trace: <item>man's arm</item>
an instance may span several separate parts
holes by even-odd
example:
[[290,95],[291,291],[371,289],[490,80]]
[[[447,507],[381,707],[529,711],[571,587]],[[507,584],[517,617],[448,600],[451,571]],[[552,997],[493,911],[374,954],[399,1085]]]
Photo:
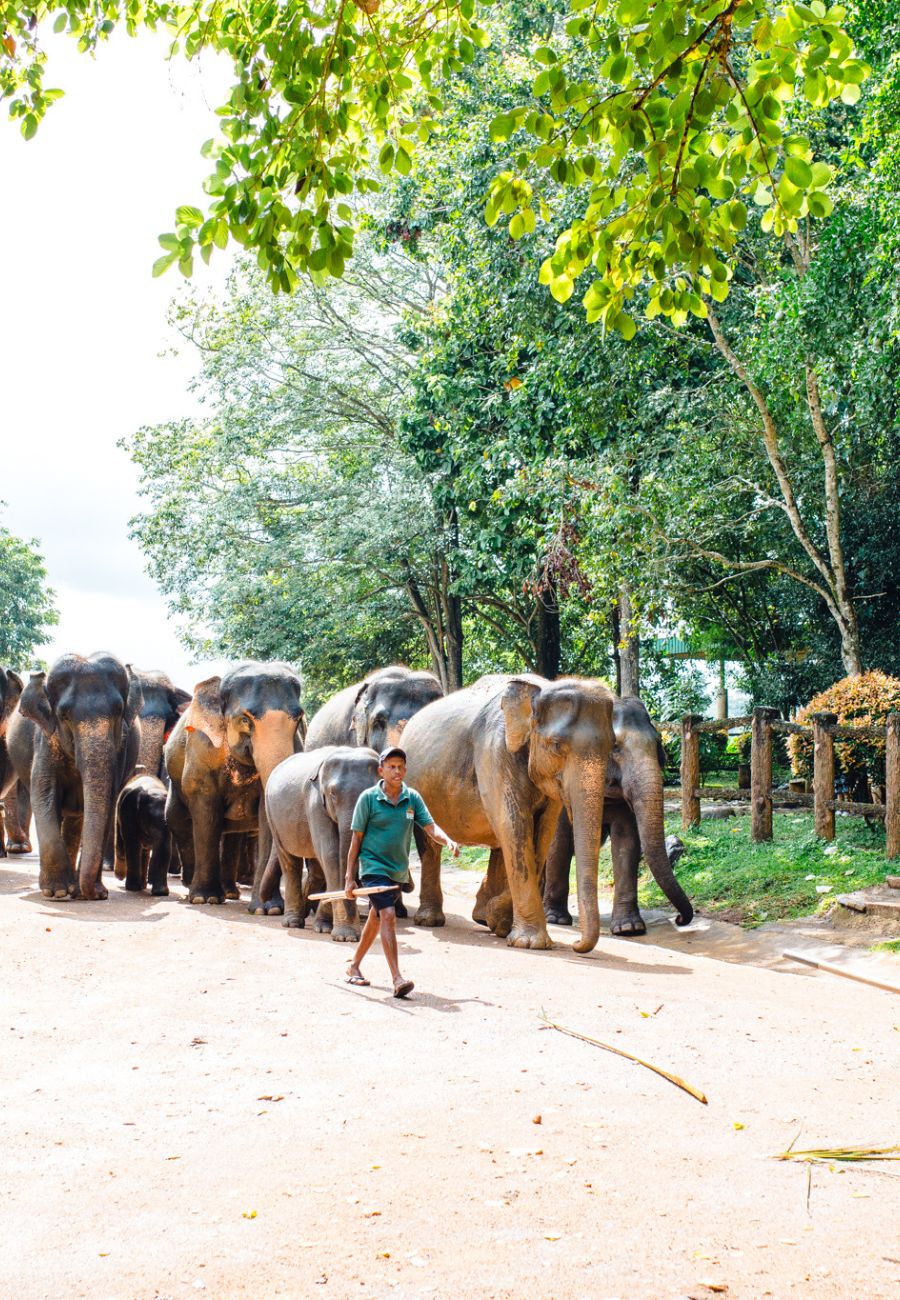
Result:
[[435,823],[433,822],[423,827],[426,834],[435,841],[447,847],[454,858],[458,858],[460,851],[460,845],[448,836],[446,832]]
[[345,890],[347,897],[353,897],[352,891],[355,886],[357,867],[360,849],[364,833],[360,831],[352,831],[346,867]]

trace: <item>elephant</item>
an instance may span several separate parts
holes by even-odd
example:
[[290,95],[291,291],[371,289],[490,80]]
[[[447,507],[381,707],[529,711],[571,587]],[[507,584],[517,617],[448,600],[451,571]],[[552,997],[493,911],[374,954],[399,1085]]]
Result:
[[[609,836],[613,861],[614,895],[610,932],[617,936],[646,934],[646,926],[637,905],[638,866],[642,853],[656,881],[678,912],[676,920],[679,927],[691,923],[694,909],[674,875],[665,843],[663,797],[665,754],[659,736],[643,703],[636,697],[616,699],[613,708],[614,744],[609,762],[603,812],[603,839]],[[547,860],[544,891],[544,911],[548,921],[571,926],[572,918],[568,908],[569,868],[573,853],[572,827],[565,813],[561,816]]]
[[[325,746],[289,757],[274,770],[265,792],[266,813],[286,884],[284,926],[303,928],[306,907],[302,888],[303,862],[306,858],[312,881],[322,876],[327,890],[342,889],[351,835],[350,825],[359,795],[378,781],[378,756],[371,748]],[[355,902],[335,901],[332,920],[320,905],[314,927],[319,932],[331,931],[333,941],[356,942],[360,935]]]
[[310,750],[329,745],[370,747],[378,753],[387,746],[401,743],[401,736],[410,718],[428,704],[442,697],[442,688],[437,678],[431,672],[410,670],[400,664],[371,672],[367,678],[339,692],[325,703],[312,717],[308,728],[306,746]]
[[[510,866],[507,886],[490,899],[487,920],[492,929],[514,947],[551,948],[538,881],[563,806],[571,813],[574,827],[582,934],[574,949],[583,954],[593,949],[599,936],[597,873],[608,759],[613,743],[612,718],[613,695],[603,683],[593,679],[563,678],[552,682],[533,674],[489,676],[426,707],[412,718],[403,735],[408,761],[407,782],[421,793],[436,821],[459,843],[488,846]],[[422,879],[416,924],[434,926],[444,922],[440,884],[440,849],[428,843],[422,853]]]
[[173,833],[182,859],[183,878],[191,903],[219,903],[240,897],[235,877],[240,853],[221,843],[223,835],[230,837],[236,832],[258,832],[259,843],[250,910],[257,910],[260,878],[269,855],[270,840],[261,797],[272,771],[284,759],[304,748],[305,714],[300,702],[301,681],[286,663],[245,661],[229,669],[222,677],[212,677],[198,684],[187,711],[181,716],[163,750],[170,782],[165,821]]
[[[44,896],[60,900],[75,897],[91,900],[107,898],[108,892],[102,881],[103,854],[111,835],[117,793],[133,771],[140,743],[139,711],[143,700],[139,681],[132,671],[108,653],[99,652],[87,657],[72,653],[59,657],[48,673],[32,672],[8,727],[8,747],[19,779],[30,789],[40,850],[40,887]],[[77,877],[75,863],[80,843]]]
[[6,857],[8,853],[30,852],[31,846],[26,833],[30,822],[30,805],[25,791],[25,806],[22,811],[27,813],[23,827],[18,815],[20,797],[16,773],[8,750],[6,735],[10,718],[17,705],[23,689],[22,678],[14,670],[0,667],[0,857]]
[[178,719],[191,702],[192,694],[175,686],[167,674],[160,670],[135,671],[141,686],[144,702],[140,715],[141,723],[141,744],[137,762],[148,775],[163,777],[163,747]]
[[165,822],[165,809],[168,791],[164,782],[156,776],[144,773],[133,777],[120,792],[116,808],[116,854],[126,862],[125,890],[139,892],[145,890],[149,882],[153,896],[164,896],[169,894],[167,879],[172,847],[172,836]]
[[[174,686],[167,674],[159,670],[135,670],[142,692],[144,702],[140,713],[141,729],[141,741],[136,764],[147,774],[166,779],[163,758],[163,747],[180,715],[184,712],[192,698],[189,693]],[[127,872],[126,860],[119,852],[119,838],[117,834],[114,867],[117,878],[125,880]],[[170,856],[170,869],[175,875],[181,869],[177,853]]]

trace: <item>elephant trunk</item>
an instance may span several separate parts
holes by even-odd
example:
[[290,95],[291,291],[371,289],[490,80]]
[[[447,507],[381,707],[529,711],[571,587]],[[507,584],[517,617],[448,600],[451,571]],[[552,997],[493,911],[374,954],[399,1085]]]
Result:
[[279,763],[296,752],[297,719],[280,710],[270,710],[257,720],[254,728],[252,748],[254,762],[260,777],[263,790],[265,790],[270,776]]
[[593,950],[599,938],[600,930],[597,881],[599,853],[601,844],[604,794],[604,780],[597,787],[581,788],[571,794],[570,807],[575,855],[579,918],[581,931],[580,939],[572,945],[577,953],[586,953]]
[[645,798],[638,797],[633,802],[642,852],[656,883],[677,911],[676,925],[687,926],[694,916],[693,907],[676,878],[666,851],[661,790],[658,797]]
[[93,899],[100,877],[103,857],[108,838],[116,795],[117,759],[117,738],[113,729],[94,722],[91,726],[89,736],[76,741],[76,764],[81,775],[83,795],[83,822],[79,868],[79,884],[82,896]]
[[158,777],[160,773],[165,736],[165,718],[157,716],[141,718],[141,741],[137,761],[138,765],[143,766],[147,774]]

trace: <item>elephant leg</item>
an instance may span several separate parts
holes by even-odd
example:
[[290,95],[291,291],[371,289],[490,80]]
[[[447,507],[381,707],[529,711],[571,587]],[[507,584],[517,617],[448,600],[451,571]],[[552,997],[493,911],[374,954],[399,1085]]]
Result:
[[570,869],[574,853],[574,840],[570,819],[564,811],[560,816],[556,831],[546,861],[543,903],[546,920],[550,923],[572,926],[573,919],[568,905]]
[[610,931],[613,936],[627,936],[642,935],[646,933],[646,925],[638,908],[637,895],[638,870],[641,854],[640,841],[636,821],[630,808],[615,816],[610,825],[610,835],[614,880],[614,897]]
[[421,864],[420,873],[419,906],[414,917],[414,925],[433,928],[442,927],[445,923],[445,916],[443,910],[443,899],[440,876],[441,860],[441,846],[426,836],[417,825],[414,829],[414,834]]
[[[507,865],[507,874],[512,902],[513,924],[507,936],[507,945],[542,950],[553,946],[547,931],[542,899],[538,885],[538,865],[536,859],[536,828],[532,814],[523,810],[513,808],[505,811],[499,835],[504,859]],[[498,906],[499,900],[490,908],[493,913]]]
[[237,900],[241,897],[237,881],[237,873],[240,858],[244,850],[245,838],[244,833],[233,833],[222,836],[221,852],[221,863],[222,885],[226,899]]
[[[284,889],[284,918],[282,924],[287,928],[304,928],[305,924],[306,904],[303,893],[304,875],[304,859],[289,852],[277,845],[273,845],[281,871]],[[269,873],[267,868],[261,889],[266,890],[266,877]]]
[[63,835],[55,775],[52,770],[47,771],[45,764],[35,763],[33,774],[33,790],[34,814],[40,849],[39,886],[44,897],[63,899],[74,897],[77,887],[73,860],[70,856]]
[[75,866],[78,862],[83,826],[83,814],[72,814],[62,816],[62,835],[69,861]]
[[[131,791],[117,814],[117,848],[121,850],[125,868],[124,873],[125,889],[130,892],[140,892],[143,886],[141,863],[142,848],[136,808],[135,809]],[[117,863],[116,876],[119,874]]]
[[10,854],[27,853],[33,851],[28,834],[32,817],[32,807],[29,789],[19,780],[4,804],[6,825],[6,847]]
[[166,806],[165,817],[166,823],[175,840],[181,865],[182,884],[189,886],[193,878],[194,862],[193,828],[189,809],[183,797],[173,784],[169,789]]
[[[345,877],[338,826],[322,812],[322,816],[312,822],[313,842],[317,850],[316,860],[324,876],[327,890],[331,891],[343,888]],[[356,903],[349,900],[338,899],[330,905],[331,921],[329,927],[333,941],[356,943],[360,937],[360,929]],[[315,921],[315,930],[320,930],[321,904]]]
[[[275,843],[270,839],[267,859],[256,864],[248,911],[255,915],[283,915],[285,911],[285,901],[281,891],[282,869]],[[261,851],[263,840],[257,839],[257,852]]]
[[217,793],[204,791],[193,798],[190,806],[194,845],[194,869],[187,897],[191,903],[205,903],[220,904],[224,902],[220,860],[223,815],[224,809]]
[[172,838],[168,830],[162,828],[150,854],[149,861],[148,879],[153,896],[167,896],[169,892],[167,880],[169,871],[172,847]]
[[254,876],[257,850],[257,837],[247,832],[242,838],[241,852],[238,859],[237,878],[237,884],[252,886]]
[[480,885],[473,909],[472,919],[483,926],[488,924],[487,918],[488,908],[494,900],[504,896],[509,900],[509,925],[504,933],[508,933],[512,925],[511,901],[509,893],[506,871],[502,851],[498,848],[491,849],[487,871]]
[[326,889],[326,881],[321,865],[317,859],[308,857],[305,861],[306,872],[303,892],[304,916],[317,913],[320,908],[328,911],[328,905],[323,903],[309,903],[309,895],[313,893],[322,892]]

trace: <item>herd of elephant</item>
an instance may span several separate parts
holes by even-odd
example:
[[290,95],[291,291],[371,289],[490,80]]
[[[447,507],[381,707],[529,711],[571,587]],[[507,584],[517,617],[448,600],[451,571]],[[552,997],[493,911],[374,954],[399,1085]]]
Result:
[[[39,845],[41,892],[52,900],[107,898],[103,869],[114,870],[129,890],[168,894],[168,877],[179,872],[191,903],[219,903],[240,897],[239,884],[252,884],[251,912],[282,915],[285,926],[302,927],[310,911],[309,892],[342,889],[352,813],[360,793],[377,781],[378,752],[400,742],[408,755],[407,782],[421,793],[435,821],[457,842],[491,849],[472,917],[515,947],[549,948],[548,922],[573,924],[568,907],[570,865],[575,857],[580,935],[574,950],[589,953],[599,940],[598,857],[603,840],[610,839],[614,878],[611,933],[626,936],[646,932],[636,899],[641,856],[685,925],[694,913],[674,874],[663,833],[663,746],[640,699],[618,699],[598,680],[579,678],[547,680],[532,674],[491,675],[445,697],[435,676],[400,666],[385,667],[335,695],[306,721],[299,677],[287,663],[246,661],[198,684],[192,695],[177,688],[163,672],[137,672],[105,652],[86,657],[69,653],[25,683],[15,672],[0,668],[0,791],[8,832],[0,854],[28,851],[32,811]],[[421,869],[417,925],[444,924],[439,846],[415,828]],[[355,902],[343,900],[316,908],[314,926],[340,941],[355,941],[361,932]]]

